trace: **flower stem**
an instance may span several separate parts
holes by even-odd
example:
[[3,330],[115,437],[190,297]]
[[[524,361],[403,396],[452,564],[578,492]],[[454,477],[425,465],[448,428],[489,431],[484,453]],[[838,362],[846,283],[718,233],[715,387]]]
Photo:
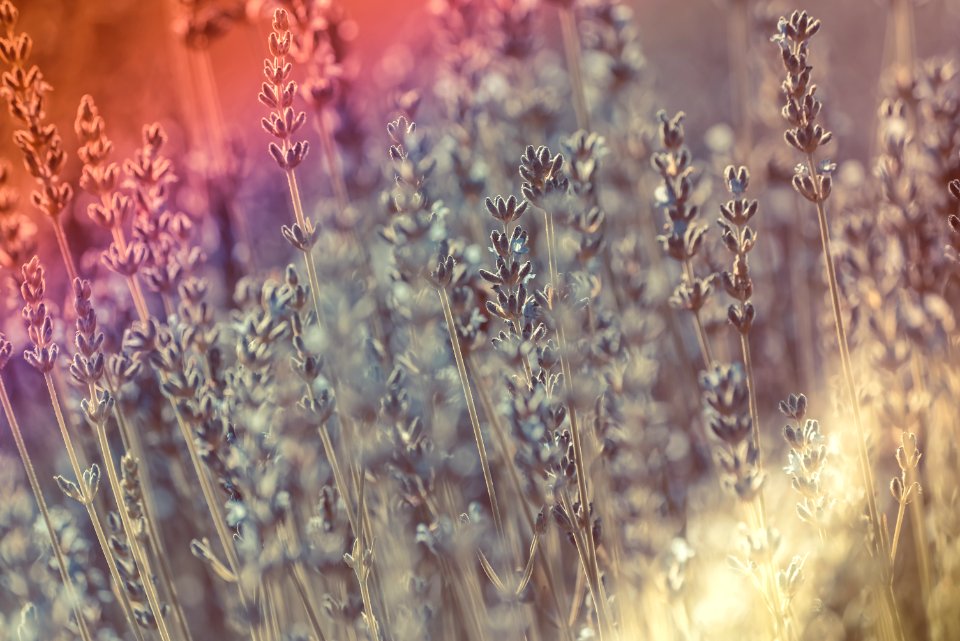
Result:
[[[866,496],[869,518],[878,544],[884,556],[888,554],[885,528],[882,525],[876,499],[874,480],[866,443],[866,435],[862,421],[860,404],[853,372],[846,331],[844,325],[834,258],[831,246],[829,228],[825,209],[819,189],[819,174],[815,165],[812,154],[807,154],[807,168],[815,186],[818,220],[832,306],[844,382],[854,416],[859,463]],[[883,598],[898,640],[905,639],[896,602],[891,589],[884,591]],[[885,585],[890,583],[889,564],[881,563],[881,571]]]
[[240,566],[239,559],[230,534],[227,529],[213,489],[204,466],[200,458],[194,437],[182,414],[174,401],[170,399],[176,420],[187,446],[188,452],[196,474],[200,482],[201,490],[213,521],[216,532],[226,555],[228,566],[235,578],[242,607],[247,610],[247,602],[239,571]]
[[575,17],[571,7],[560,7],[560,20],[566,63],[571,80],[573,97],[578,129],[589,131],[589,111],[586,98],[581,66],[581,47]]
[[152,577],[152,573],[149,562],[137,536],[123,501],[123,495],[107,437],[104,424],[97,424],[95,428],[108,479],[118,510],[123,528],[126,533],[131,553],[138,567],[145,592],[162,640],[171,641],[170,636]]
[[31,459],[27,449],[7,391],[2,378],[0,378],[0,399],[10,427],[17,448],[25,468],[26,475],[46,528],[51,539],[51,543],[61,577],[70,599],[81,637],[85,641],[92,641],[82,609],[82,605],[68,569],[67,563],[57,538],[56,532]]
[[94,506],[93,496],[88,496],[88,492],[83,483],[83,472],[62,413],[59,397],[49,372],[45,372],[44,377],[48,392],[68,455],[73,473],[80,488],[82,501],[92,524],[111,576],[114,590],[126,615],[128,624],[138,641],[143,641],[143,636],[134,616],[124,582],[120,575],[113,555],[99,517]]
[[501,538],[505,538],[505,534],[490,467],[470,383],[456,329],[448,296],[442,287],[438,291],[459,375],[463,389],[480,459],[481,467],[490,501],[495,526]]
[[[307,269],[312,301],[316,315],[316,322],[320,324],[319,293],[320,289],[316,266],[312,251],[309,249],[303,252]],[[303,208],[295,172],[293,169],[287,169],[286,174],[291,200],[294,210],[296,222],[300,226],[302,230],[306,231],[306,220],[303,212]]]
[[52,223],[56,240],[69,278],[71,284],[78,276],[78,272],[70,249],[68,240],[63,227],[60,217],[52,219]]

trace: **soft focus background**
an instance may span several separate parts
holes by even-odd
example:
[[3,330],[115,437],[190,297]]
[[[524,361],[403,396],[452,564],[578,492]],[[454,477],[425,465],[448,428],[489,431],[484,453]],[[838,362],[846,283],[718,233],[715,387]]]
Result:
[[[589,57],[587,91],[597,124],[615,153],[635,156],[604,164],[601,192],[618,232],[604,242],[622,263],[604,267],[600,318],[627,336],[614,364],[589,370],[588,394],[613,388],[622,361],[641,393],[619,390],[626,417],[613,431],[623,438],[625,488],[604,510],[643,504],[617,527],[632,544],[621,572],[645,600],[636,608],[662,614],[664,639],[738,638],[742,620],[762,639],[768,622],[746,579],[735,577],[725,558],[742,543],[731,499],[710,475],[710,452],[698,450],[702,403],[681,362],[698,347],[687,318],[676,323],[677,361],[667,335],[666,301],[677,274],[647,265],[657,182],[648,160],[657,143],[656,109],[685,112],[686,140],[697,168],[696,197],[712,230],[702,259],[713,272],[730,268],[716,233],[717,205],[725,196],[719,176],[727,162],[749,159],[761,203],[760,242],[750,258],[763,317],[753,333],[759,364],[760,411],[766,430],[771,515],[784,530],[784,549],[813,556],[798,619],[812,621],[803,639],[868,640],[859,623],[873,620],[861,527],[859,485],[829,314],[815,213],[788,186],[798,157],[783,144],[777,46],[768,41],[779,17],[795,7],[789,3],[727,0],[634,0],[631,5],[644,60],[626,105],[605,93],[601,55]],[[455,489],[443,497],[457,514],[485,510],[485,493],[436,296],[414,296],[391,279],[398,251],[377,236],[392,225],[387,209],[397,171],[389,162],[386,122],[409,110],[436,147],[422,152],[441,167],[430,186],[447,198],[449,232],[471,278],[458,320],[477,332],[478,388],[486,379],[503,414],[513,401],[491,344],[494,324],[482,303],[493,297],[475,269],[487,263],[488,220],[482,201],[499,182],[507,193],[518,193],[517,161],[528,144],[554,147],[576,130],[555,3],[538,3],[531,71],[494,59],[489,87],[449,79],[457,64],[437,58],[437,50],[458,52],[471,64],[489,62],[483,47],[446,42],[435,15],[459,3],[436,0],[341,0],[337,33],[349,54],[341,68],[348,97],[323,116],[334,123],[353,202],[339,212],[313,121],[303,131],[313,148],[298,172],[306,213],[328,234],[318,250],[330,281],[324,303],[337,322],[320,341],[347,382],[344,404],[372,432],[394,386],[413,395],[411,414],[422,410],[444,454],[423,464]],[[216,33],[201,57],[182,46],[184,6],[177,0],[22,0],[19,27],[34,37],[33,59],[54,89],[47,97],[49,120],[59,127],[69,155],[63,178],[76,185],[81,171],[73,125],[82,95],[93,95],[114,145],[113,159],[128,158],[140,145],[143,124],[162,123],[181,183],[171,197],[197,220],[197,241],[209,254],[206,295],[231,340],[244,329],[243,302],[231,294],[243,274],[278,279],[286,262],[302,263],[278,231],[293,216],[285,180],[266,150],[269,137],[259,126],[265,110],[257,101],[273,2],[210,2],[236,14],[223,35]],[[879,246],[890,228],[869,227],[887,202],[873,177],[879,143],[877,107],[883,97],[900,94],[891,77],[890,3],[883,0],[810,0],[802,6],[824,22],[812,57],[826,124],[836,135],[825,156],[838,164],[832,214],[862,381],[882,508],[890,521],[898,515],[886,485],[897,472],[894,453],[906,429],[950,435],[950,384],[938,377],[950,338],[931,320],[928,333],[898,335],[896,347],[931,355],[890,375],[869,364],[887,346],[869,316],[905,323],[895,295],[862,273],[852,228],[861,220]],[[830,481],[845,503],[829,547],[796,520],[776,402],[792,391],[805,391],[825,424],[836,466]],[[183,542],[210,532],[206,520],[182,518],[176,492],[192,482],[174,465],[160,472],[157,506],[169,540],[179,542],[170,554],[190,619],[213,640],[238,628],[223,612],[237,604]],[[23,194],[20,210],[37,221],[58,338],[70,345],[72,299],[53,237],[25,195],[34,186],[10,137],[16,126],[0,115],[0,157],[14,167],[8,181]],[[47,471],[63,458],[46,399],[34,403],[38,378],[18,357],[4,372],[31,449]],[[916,58],[958,55],[960,0],[913,1]],[[63,217],[84,274],[107,274],[97,261],[109,238],[91,225],[83,211],[91,197],[82,193]],[[308,439],[286,437],[311,517],[326,506],[315,492],[328,475],[312,426]],[[185,453],[152,377],[140,409],[137,395],[126,402],[155,427],[159,468]],[[912,556],[918,533],[909,525],[901,547],[911,555],[896,586],[911,630],[925,639],[933,617],[916,600],[919,570]],[[398,496],[384,434],[359,440],[357,460],[371,463],[383,506]],[[423,548],[445,544],[446,521],[400,522],[384,506],[378,526]],[[119,345],[123,321],[133,317],[116,278],[98,313],[112,347]],[[720,359],[737,360],[740,352],[726,322],[726,298],[704,313]],[[0,326],[20,353],[26,342],[12,280],[3,279]],[[352,575],[345,573],[341,618],[352,639],[367,639]],[[583,577],[553,525],[548,550],[560,576],[584,594]],[[733,150],[744,136],[732,64],[740,61],[751,89],[749,151]],[[367,339],[377,334],[406,379],[385,381],[391,369],[375,370]],[[960,555],[943,556],[941,611],[950,611]],[[526,217],[541,286],[546,272],[539,210]],[[477,584],[487,586],[474,555],[474,538],[450,554]],[[405,568],[409,551],[384,536],[377,561]],[[268,382],[278,417],[297,402],[299,390]],[[957,493],[946,488],[938,513],[924,527],[957,520]],[[484,593],[493,605],[481,618],[509,629],[513,610]],[[608,281],[630,293],[626,313],[615,316]],[[14,581],[4,604],[10,621],[28,584]],[[570,614],[585,622],[580,640],[593,639],[588,599]],[[739,34],[730,6],[747,6],[752,28]],[[9,536],[0,562],[29,547],[24,537]],[[7,429],[0,429],[0,448],[13,466],[14,444]],[[886,392],[903,403],[905,418],[887,415]],[[406,344],[409,326],[422,326],[426,345]],[[341,573],[342,539],[326,550]],[[891,273],[913,268],[892,249]],[[0,503],[15,482],[0,469]],[[515,511],[518,550],[530,543]],[[618,558],[605,548],[601,561],[612,575]],[[954,449],[942,447],[941,469],[950,469]],[[210,188],[222,167],[234,182]],[[497,462],[497,482],[506,485],[506,459]],[[936,552],[954,549],[944,528]],[[696,577],[686,586],[683,572],[692,557]],[[518,76],[541,86],[503,86]],[[928,201],[948,198],[944,180]],[[555,628],[541,607],[537,627]],[[476,541],[495,539],[488,521]],[[283,428],[303,429],[292,411]],[[75,397],[65,401],[76,421],[79,414]],[[596,439],[597,468],[607,452]],[[915,160],[922,181],[932,169]],[[28,502],[9,508],[32,516]],[[450,116],[461,106],[468,123]]]

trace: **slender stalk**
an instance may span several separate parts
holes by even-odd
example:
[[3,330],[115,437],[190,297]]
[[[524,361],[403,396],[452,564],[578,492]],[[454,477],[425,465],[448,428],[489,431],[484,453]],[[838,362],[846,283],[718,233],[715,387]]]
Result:
[[731,0],[732,6],[728,12],[728,53],[731,76],[731,96],[733,104],[733,112],[737,117],[735,155],[738,162],[745,162],[752,146],[752,120],[750,111],[751,99],[750,78],[748,66],[749,18],[748,0]]
[[69,279],[71,284],[78,276],[78,272],[70,249],[68,240],[63,227],[61,219],[59,217],[52,219],[54,233]]
[[[881,527],[874,488],[874,480],[866,444],[866,434],[862,423],[861,412],[842,313],[838,282],[835,269],[835,260],[832,250],[828,223],[823,203],[819,197],[816,205],[825,265],[827,270],[827,277],[833,312],[844,382],[854,416],[860,466],[867,497],[869,516],[876,532],[880,533]],[[808,169],[819,193],[818,173],[811,154],[807,156]]]
[[612,638],[610,635],[609,616],[606,611],[605,600],[602,594],[599,576],[595,573],[596,567],[596,560],[594,555],[591,551],[592,541],[592,533],[584,530],[579,526],[577,517],[567,491],[564,489],[560,492],[561,502],[573,525],[573,538],[587,583],[596,611],[598,623],[598,636],[601,641]]
[[373,553],[368,547],[365,533],[367,529],[366,524],[365,490],[363,478],[363,472],[354,468],[354,480],[358,497],[358,517],[361,522],[355,547],[354,570],[359,584],[364,611],[364,617],[368,627],[372,634],[374,641],[381,641],[380,628],[374,610],[368,581],[370,570],[368,555]]
[[[831,246],[829,228],[822,196],[819,192],[819,175],[814,162],[812,154],[807,154],[807,168],[813,180],[817,198],[816,205],[822,245],[840,355],[842,372],[847,393],[854,416],[859,463],[866,496],[869,516],[876,539],[884,556],[888,554],[885,530],[881,522],[876,498],[873,474],[866,445],[866,433],[862,423],[861,412],[843,318],[833,252]],[[891,590],[884,590],[883,598],[897,636],[901,640],[905,638],[897,605]],[[889,565],[882,562],[881,571],[885,584],[890,584]]]
[[[320,324],[319,294],[320,288],[316,265],[312,252],[308,250],[303,252],[307,269],[311,293],[311,297],[316,315],[316,322]],[[296,222],[302,229],[306,230],[306,220],[303,211],[302,203],[295,172],[292,168],[285,171],[287,179],[288,186],[295,215]]]
[[564,50],[568,72],[571,78],[572,90],[578,128],[586,131],[590,130],[589,115],[589,109],[587,104],[581,66],[581,46],[575,18],[571,7],[561,6],[559,12]]
[[[349,488],[347,484],[340,465],[336,451],[332,442],[326,422],[319,427],[321,442],[334,476],[334,481],[338,491],[343,499],[347,514],[348,520],[356,536],[359,535],[359,528],[358,515],[355,514],[350,500]],[[308,396],[313,400],[313,393],[308,384]]]
[[[501,451],[501,455],[504,461],[512,461],[513,457],[509,445],[504,428],[490,398],[486,388],[479,379],[471,356],[467,356],[466,363],[469,371],[473,372],[474,379],[477,380],[477,390],[481,400],[481,404],[492,426],[496,441]],[[542,567],[548,590],[565,637],[569,641],[573,641],[573,634],[563,615],[548,557],[544,546],[538,546],[537,550],[542,560]],[[529,504],[525,499],[520,481],[515,465],[507,464],[507,469],[517,499],[523,508],[522,513],[531,530],[535,529],[535,521]]]
[[27,449],[7,391],[1,376],[0,378],[0,399],[17,448],[25,469],[26,475],[45,525],[51,540],[51,544],[62,580],[67,590],[80,633],[82,641],[93,641],[83,613],[81,601],[68,569],[67,563],[56,534],[31,458]]
[[[929,552],[927,531],[925,527],[924,504],[924,497],[923,493],[917,493],[910,502],[911,522],[918,566],[920,573],[923,604],[928,604],[930,595],[933,589],[932,580],[931,562]],[[915,351],[912,356],[913,376],[916,385],[924,396],[927,389],[922,362],[919,353]],[[906,483],[908,487],[915,482],[919,483],[919,468],[910,468],[907,474]],[[921,409],[921,425],[926,425],[927,414],[926,409]]]
[[[776,573],[769,545],[766,508],[763,489],[762,485],[753,503],[759,528],[763,533],[765,545],[764,564],[768,591],[776,607],[774,614],[778,626],[783,629],[789,629],[788,618],[779,606],[780,602],[780,593],[776,578]],[[749,402],[752,425],[752,434],[753,444],[757,454],[757,469],[762,475],[762,455],[759,426],[760,426],[756,387],[753,364],[748,335],[740,332],[741,350],[746,374]]]
[[[148,559],[140,543],[123,501],[123,495],[104,424],[96,424],[95,428],[108,479],[121,520],[122,525],[127,537],[130,550],[139,569],[143,585],[148,602],[158,626],[159,633],[163,641],[171,641],[157,593],[152,578],[152,573]],[[91,403],[95,401],[95,392],[91,384]]]
[[335,140],[327,124],[324,111],[318,111],[313,121],[320,139],[322,152],[328,171],[338,207],[342,212],[349,208],[349,194],[345,181],[342,168],[338,157]]
[[[575,529],[583,535],[585,552],[582,558],[587,565],[584,569],[592,585],[601,630],[610,631],[610,620],[601,582],[595,542],[592,532],[589,513],[590,500],[586,482],[587,469],[583,452],[582,438],[576,408],[571,402],[567,401],[566,405],[571,427],[571,433],[574,449],[574,455],[577,472],[577,484],[581,507],[585,516],[584,523],[573,511],[568,512],[575,525]],[[550,270],[552,296],[557,296],[559,277],[557,264],[555,227],[552,213],[544,209],[545,222]],[[572,396],[572,371],[569,362],[564,324],[561,319],[557,324],[557,333],[562,377],[567,398]]]
[[[757,467],[762,474],[762,453],[760,435],[760,424],[756,385],[755,381],[754,370],[748,335],[740,333],[741,350],[745,369],[748,391],[750,412],[752,421],[752,430],[753,444],[757,452]],[[763,495],[761,486],[760,496],[761,505],[763,505]],[[765,515],[765,508],[762,514]],[[765,524],[765,516],[763,521]]]
[[170,602],[182,636],[187,641],[193,641],[172,575],[172,571],[169,565],[169,558],[156,524],[155,504],[152,495],[149,468],[138,433],[130,428],[120,405],[117,387],[113,382],[108,371],[105,377],[107,390],[117,401],[114,408],[114,414],[122,435],[126,437],[127,449],[132,451],[137,460],[144,462],[139,471],[142,481],[143,505],[146,527],[146,533],[151,547],[159,564],[160,578]]
[[460,379],[463,389],[478,451],[482,470],[496,528],[501,538],[505,538],[505,534],[490,467],[468,375],[459,341],[449,300],[445,290],[441,287],[438,291]]
[[[889,558],[891,570],[891,576],[893,575],[896,559],[899,541],[906,510],[906,502],[902,497],[899,501],[898,511],[893,536],[891,542],[890,554]],[[903,490],[908,491],[909,486]]]
[[83,485],[83,471],[78,459],[73,443],[64,419],[58,395],[51,376],[49,372],[45,372],[44,377],[48,392],[68,455],[72,469],[80,489],[82,501],[92,524],[111,576],[114,586],[114,591],[117,596],[126,615],[128,624],[138,641],[143,641],[143,636],[134,616],[124,582],[120,575],[106,535],[99,517],[94,506],[93,497],[87,495],[87,490]]
[[226,555],[229,568],[234,575],[238,589],[239,597],[245,611],[247,607],[247,602],[240,576],[239,569],[240,565],[238,556],[232,541],[232,537],[226,527],[224,518],[221,513],[213,488],[207,475],[205,467],[200,458],[193,435],[175,402],[171,399],[170,403],[173,409],[175,417],[187,446],[188,452],[196,474],[200,482],[202,493],[213,521],[216,532]]

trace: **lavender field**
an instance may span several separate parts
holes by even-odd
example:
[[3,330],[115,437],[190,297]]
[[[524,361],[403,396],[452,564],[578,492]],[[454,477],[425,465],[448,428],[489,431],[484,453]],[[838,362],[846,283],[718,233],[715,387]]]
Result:
[[953,0],[812,1],[807,9],[776,0],[168,0],[155,2],[0,1],[0,326],[0,641],[960,641],[960,372],[960,6]]

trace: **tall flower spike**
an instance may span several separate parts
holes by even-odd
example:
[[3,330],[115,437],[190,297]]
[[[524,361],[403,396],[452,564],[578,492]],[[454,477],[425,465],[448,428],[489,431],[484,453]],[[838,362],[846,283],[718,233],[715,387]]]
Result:
[[710,370],[701,374],[701,386],[708,432],[716,444],[715,457],[721,472],[724,485],[743,501],[750,502],[758,495],[764,478],[757,465],[758,453],[750,438],[752,426],[749,408],[749,396],[743,371],[739,364],[729,365],[717,364]]
[[47,374],[53,370],[59,353],[59,347],[53,340],[53,330],[52,319],[44,302],[45,286],[44,271],[36,255],[29,263],[23,266],[21,272],[23,280],[21,287],[21,294],[25,304],[22,313],[33,347],[25,351],[24,356],[28,363],[42,373]]
[[105,365],[105,359],[101,348],[105,336],[98,329],[95,311],[91,301],[91,285],[89,281],[77,279],[73,282],[74,290],[74,305],[77,316],[76,325],[77,330],[75,340],[76,353],[70,366],[70,374],[78,383],[88,386],[95,386],[103,377]]
[[287,12],[283,9],[277,9],[274,14],[273,23],[273,30],[268,39],[268,46],[271,57],[265,58],[264,67],[265,80],[258,95],[259,101],[271,110],[268,116],[260,120],[264,130],[276,138],[279,142],[270,142],[268,151],[282,170],[289,170],[296,168],[303,160],[309,149],[308,141],[292,141],[293,135],[302,127],[306,120],[306,112],[294,110],[293,104],[297,91],[297,84],[292,79],[292,63],[288,60],[292,39]]
[[[824,170],[830,163],[817,165],[814,155],[820,146],[830,141],[833,135],[817,122],[823,104],[816,96],[816,85],[811,83],[812,66],[808,62],[810,40],[820,29],[821,23],[804,11],[794,11],[789,18],[781,18],[772,41],[777,44],[786,77],[781,87],[786,101],[781,112],[789,126],[785,133],[785,141],[803,155],[803,162],[797,166],[793,180],[794,189],[816,207],[818,221],[846,397],[852,412],[861,474],[865,493],[872,538],[878,549],[875,558],[889,557],[888,540],[881,512],[878,506],[872,465],[866,443],[867,436],[863,421],[857,382],[855,378],[845,325],[834,254],[831,248],[830,227],[825,207],[832,185],[829,172]],[[880,589],[877,595],[883,616],[898,640],[905,638],[897,603],[892,591]],[[880,563],[880,583],[885,585],[892,581],[890,566],[886,563]]]
[[703,278],[697,276],[693,260],[702,247],[708,226],[697,221],[699,206],[691,202],[694,188],[692,157],[685,143],[685,134],[683,124],[685,114],[681,111],[670,117],[662,110],[657,113],[661,150],[652,154],[651,163],[662,180],[654,193],[654,206],[664,212],[665,220],[662,233],[657,238],[667,256],[680,263],[682,270],[681,279],[670,299],[671,305],[689,311],[694,317],[698,341],[704,366],[709,369],[713,360],[708,338],[699,313],[711,295],[715,278],[713,274]]
[[50,219],[68,276],[72,279],[78,275],[60,216],[73,198],[73,190],[70,184],[64,181],[61,174],[67,157],[58,127],[49,121],[46,109],[46,95],[52,88],[44,79],[37,65],[28,64],[33,42],[27,33],[15,33],[19,13],[9,0],[3,0],[0,10],[5,35],[0,36],[0,58],[7,68],[4,74],[0,94],[7,102],[10,114],[20,127],[13,135],[15,145],[21,150],[26,168],[36,182],[37,188],[31,195],[31,203]]

